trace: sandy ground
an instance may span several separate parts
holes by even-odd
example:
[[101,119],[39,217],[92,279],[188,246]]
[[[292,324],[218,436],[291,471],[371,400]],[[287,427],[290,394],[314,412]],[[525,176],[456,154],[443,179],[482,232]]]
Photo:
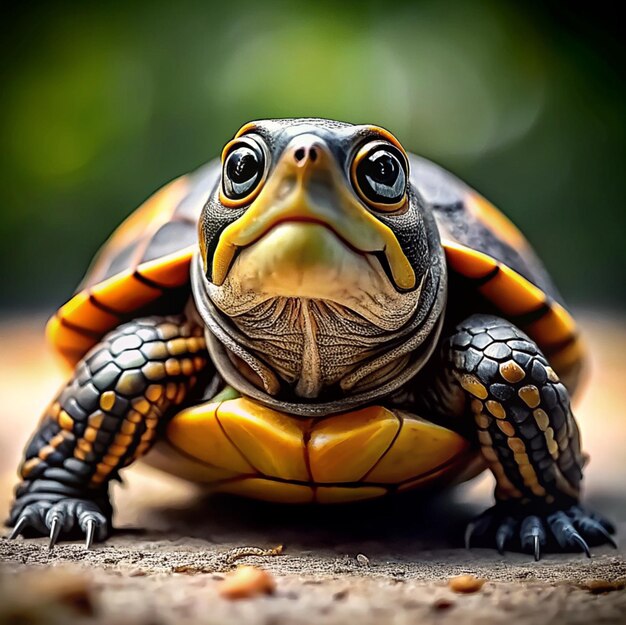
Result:
[[[626,329],[623,318],[586,314],[581,318],[592,350],[592,377],[577,407],[585,449],[593,456],[586,478],[586,502],[616,521],[622,544],[618,552],[608,547],[594,549],[592,560],[576,555],[547,555],[538,563],[519,553],[501,557],[490,550],[465,551],[460,544],[463,527],[469,518],[490,504],[492,480],[486,475],[445,495],[428,499],[413,496],[347,507],[288,507],[261,504],[229,497],[205,497],[193,487],[143,466],[125,471],[125,485],[115,487],[117,533],[107,544],[86,552],[80,543],[63,543],[49,553],[43,539],[0,541],[0,623],[138,623],[142,624],[233,623],[278,625],[284,623],[418,623],[422,624],[473,623],[626,623],[626,564],[624,542],[626,531],[626,467],[625,372]],[[61,381],[52,356],[43,347],[41,318],[0,322],[0,397],[0,514],[6,515],[21,449],[39,414]],[[230,602],[217,594],[221,579],[240,563],[263,566],[277,578],[275,595]],[[468,595],[455,594],[447,585],[449,577],[467,572],[488,580],[480,592]],[[240,548],[268,549],[283,545],[281,555],[246,555]]]

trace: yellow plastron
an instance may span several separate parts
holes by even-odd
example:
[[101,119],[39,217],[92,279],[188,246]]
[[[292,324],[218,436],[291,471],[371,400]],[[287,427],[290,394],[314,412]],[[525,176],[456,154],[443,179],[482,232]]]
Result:
[[331,503],[368,499],[433,483],[437,480],[452,480],[461,474],[475,455],[468,441],[452,431],[405,412],[374,406],[320,419],[301,419],[279,412],[245,397],[205,403],[182,411],[169,423],[165,437],[146,458],[149,463],[168,472],[192,481],[208,484],[217,490],[272,501],[288,503]]

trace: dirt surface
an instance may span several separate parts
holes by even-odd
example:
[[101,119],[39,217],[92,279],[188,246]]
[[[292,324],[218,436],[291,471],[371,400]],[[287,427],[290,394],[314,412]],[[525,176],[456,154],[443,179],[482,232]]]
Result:
[[[592,377],[577,407],[585,449],[593,456],[586,477],[586,503],[615,520],[622,544],[618,552],[608,547],[594,549],[591,560],[578,555],[547,555],[537,564],[521,553],[502,556],[488,550],[465,551],[460,544],[464,523],[491,503],[492,478],[483,476],[449,494],[428,499],[414,496],[357,505],[336,507],[289,507],[257,503],[225,496],[207,497],[193,487],[143,466],[125,471],[125,485],[114,487],[117,533],[106,543],[86,552],[80,542],[63,543],[49,553],[44,539],[0,540],[0,623],[240,623],[244,624],[373,623],[482,623],[626,623],[626,562],[623,538],[626,534],[626,458],[623,452],[626,442],[626,392],[623,381],[626,334],[624,319],[587,314],[582,321],[593,352]],[[6,515],[21,449],[40,412],[61,381],[53,360],[43,347],[39,318],[0,323],[0,344],[5,357],[0,364],[1,403],[0,408],[0,514]],[[264,567],[277,578],[275,594],[231,602],[218,595],[220,580],[240,563]],[[446,585],[449,577],[467,572],[488,581],[478,593],[457,595]],[[280,555],[258,555],[282,544]]]

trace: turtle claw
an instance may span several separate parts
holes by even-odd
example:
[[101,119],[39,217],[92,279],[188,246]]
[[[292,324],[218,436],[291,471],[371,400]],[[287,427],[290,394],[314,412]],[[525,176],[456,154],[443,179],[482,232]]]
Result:
[[82,532],[85,537],[85,548],[90,549],[95,541],[105,540],[108,534],[109,521],[97,503],[89,500],[67,498],[48,506],[38,502],[27,504],[21,512],[8,538],[13,540],[28,527],[29,534],[49,536],[48,550],[52,550],[61,539],[75,537],[78,532]]
[[533,544],[534,558],[537,563],[540,559],[541,553],[541,545],[540,540],[538,535],[533,536]]
[[27,526],[28,522],[28,517],[24,515],[19,518],[8,537],[9,540],[13,540],[17,538],[25,527]]
[[594,544],[599,544],[608,543],[614,548],[618,548],[617,543],[612,535],[615,531],[613,525],[598,515],[589,512],[578,506],[574,506],[567,512],[572,520],[575,527],[579,533],[586,536],[587,540]]
[[464,540],[465,548],[469,550],[471,547],[472,538],[476,537],[478,538],[484,535],[490,528],[492,521],[489,510],[477,517],[468,524],[465,531]]
[[506,538],[503,533],[501,533],[499,529],[496,535],[496,548],[499,554],[502,555],[504,554],[504,550],[506,543]]
[[88,518],[85,524],[86,528],[85,532],[86,536],[85,543],[85,549],[88,550],[91,548],[94,538],[96,526],[96,520],[92,518]]
[[573,542],[577,543],[581,548],[581,550],[585,553],[588,558],[591,558],[591,555],[589,547],[585,540],[578,534],[574,534],[572,537]]
[[570,508],[570,515],[563,511],[558,511],[548,516],[547,521],[554,536],[561,548],[565,550],[573,548],[577,548],[591,558],[591,556],[588,544],[576,529],[573,520],[574,518]]
[[611,535],[612,526],[600,517],[586,511],[579,506],[557,510],[549,514],[542,512],[529,514],[530,508],[521,506],[515,509],[509,505],[497,504],[469,523],[465,533],[465,542],[468,549],[472,540],[480,539],[483,546],[494,545],[501,555],[507,546],[533,555],[536,562],[540,559],[543,552],[549,550],[568,552],[577,551],[591,558],[590,545],[609,544],[614,547],[618,546]]
[[504,554],[504,550],[507,543],[508,543],[513,539],[517,525],[517,521],[511,517],[507,517],[498,528],[495,535],[496,548],[501,555]]
[[522,550],[527,553],[533,553],[536,562],[540,560],[542,549],[546,544],[546,532],[543,522],[539,516],[533,515],[523,519],[520,528],[520,539]]
[[50,526],[50,541],[48,547],[49,550],[52,550],[56,544],[58,540],[62,527],[59,517],[54,517]]

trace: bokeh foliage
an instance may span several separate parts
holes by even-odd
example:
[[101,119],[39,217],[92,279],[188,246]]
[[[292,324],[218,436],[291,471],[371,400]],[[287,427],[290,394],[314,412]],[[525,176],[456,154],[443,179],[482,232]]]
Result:
[[79,280],[92,254],[114,226],[158,186],[214,157],[239,126],[248,119],[285,116],[319,116],[385,125],[410,149],[435,160],[461,176],[507,212],[529,235],[567,298],[578,303],[624,305],[624,110],[623,52],[607,15],[563,13],[551,3],[524,7],[516,2],[299,2],[268,3],[249,0],[222,3],[182,0],[177,2],[19,3],[3,20],[1,45],[0,158],[0,248],[2,309],[60,304]]

